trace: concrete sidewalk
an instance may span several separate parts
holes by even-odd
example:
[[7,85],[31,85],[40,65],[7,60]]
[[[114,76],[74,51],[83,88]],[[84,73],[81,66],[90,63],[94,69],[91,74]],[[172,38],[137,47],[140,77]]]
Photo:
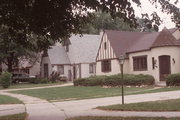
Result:
[[[33,97],[25,95],[11,93],[3,92],[1,90],[0,94],[9,96],[18,98],[20,100],[24,102],[26,109],[27,114],[28,112],[28,120],[65,120],[66,117],[65,116],[64,111],[63,111],[57,107],[53,105],[54,104],[48,102],[48,101]],[[11,111],[9,112],[12,112],[12,114],[16,114],[15,112]],[[7,108],[7,113],[9,110]],[[0,116],[4,116],[3,114]]]
[[[54,104],[59,108],[63,109],[68,117],[83,116],[135,116],[152,117],[156,117],[154,116],[161,117],[180,117],[180,112],[144,112],[122,111],[117,112],[113,111],[105,111],[94,109],[95,108],[99,106],[103,106],[117,104],[121,104],[121,96],[117,97],[111,97],[94,99],[84,100],[73,101],[59,102],[52,103]],[[171,91],[169,92],[151,93],[148,94],[132,95],[125,96],[125,103],[134,103],[141,102],[154,101],[161,100],[176,99],[180,98],[180,91]]]
[[25,90],[39,89],[48,88],[61,87],[67,86],[71,86],[74,84],[71,82],[69,83],[62,84],[58,85],[48,86],[37,87],[29,88],[24,88],[10,89],[0,90],[0,92],[5,92],[12,91]]
[[7,105],[0,105],[0,116],[12,115],[15,114],[24,113],[25,112],[25,108],[24,104],[9,104]]
[[[29,115],[28,120],[65,120],[66,118],[78,116],[133,116],[156,117],[154,116],[161,117],[180,117],[180,112],[133,112],[125,111],[123,112],[105,111],[94,109],[95,108],[99,106],[109,105],[116,104],[121,104],[121,96],[115,97],[100,98],[94,99],[79,100],[73,101],[58,102],[50,103],[48,101],[39,99],[40,98],[31,97],[26,95],[12,94],[14,93],[1,92],[1,94],[8,95],[14,97],[16,97],[25,103],[26,108]],[[125,96],[125,103],[131,103],[140,102],[151,101],[162,100],[175,99],[180,98],[180,91],[171,91],[169,92],[151,93],[147,94],[131,95]]]

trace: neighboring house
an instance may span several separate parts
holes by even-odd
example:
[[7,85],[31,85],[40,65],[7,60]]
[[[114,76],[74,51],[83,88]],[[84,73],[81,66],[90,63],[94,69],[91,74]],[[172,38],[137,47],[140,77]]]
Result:
[[21,72],[26,73],[30,76],[39,76],[40,74],[40,61],[36,60],[38,61],[31,62],[27,60],[22,60],[24,61],[20,61],[20,62],[18,66],[19,67],[13,68],[13,71],[17,71]]
[[[13,66],[13,72],[19,72],[26,73],[30,76],[39,76],[40,74],[40,59],[39,61],[40,55],[39,55],[35,57],[38,57],[31,60],[27,59],[23,58],[25,59],[20,59],[17,65]],[[6,71],[8,69],[7,66],[7,64],[6,66],[3,62],[1,65],[0,63],[0,74],[2,71]]]
[[169,30],[165,28],[160,32],[134,32],[116,31],[106,30],[103,35],[98,52],[96,59],[96,75],[111,75],[120,73],[120,69],[118,57],[119,59],[120,55],[124,55],[125,57],[124,68],[124,73],[135,74],[149,74],[155,77],[156,82],[164,80],[164,77],[169,74],[174,73],[180,73],[180,31],[177,29],[171,29]]
[[67,40],[64,46],[63,46],[60,44],[55,44],[57,45],[51,47],[51,49],[48,49],[48,51],[44,53],[41,63],[41,76],[44,77],[49,77],[53,71],[57,71],[62,75],[60,76],[65,76],[69,79],[67,80],[74,80],[74,79],[87,77],[95,75],[96,65],[96,57],[99,45],[100,45],[100,39],[101,39],[100,35],[90,35],[84,34],[83,36],[77,35],[73,35],[69,38],[68,42]]
[[61,75],[66,76],[67,76],[67,78],[71,79],[71,73],[68,73],[71,68],[70,60],[69,59],[63,46],[59,45],[55,46],[53,46],[49,49],[47,50],[49,51],[45,51],[42,57],[41,64],[41,76],[44,77],[49,77],[53,71],[57,71],[60,72]]

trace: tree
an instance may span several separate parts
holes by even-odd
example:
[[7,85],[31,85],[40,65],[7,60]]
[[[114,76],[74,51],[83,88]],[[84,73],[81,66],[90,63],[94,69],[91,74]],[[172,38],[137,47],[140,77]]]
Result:
[[137,19],[138,27],[136,29],[131,27],[130,26],[129,24],[125,22],[121,19],[118,17],[112,18],[110,14],[108,13],[98,12],[94,12],[94,14],[91,19],[91,22],[86,24],[82,29],[82,33],[91,34],[99,34],[100,30],[114,30],[131,31],[153,31],[153,29],[148,29],[145,24],[144,21],[145,21],[144,19],[136,18]]
[[[6,25],[12,29],[12,31],[22,31],[26,35],[32,33],[50,38],[54,40],[60,40],[60,38],[68,37],[73,33],[77,33],[81,32],[81,29],[84,24],[90,21],[89,17],[92,16],[92,11],[97,11],[101,10],[104,12],[109,12],[112,17],[116,17],[122,18],[125,22],[129,23],[131,27],[137,27],[137,21],[132,4],[133,3],[137,4],[140,8],[141,4],[140,0],[132,0],[130,1],[126,0],[120,1],[122,0],[17,0],[0,0],[0,25]],[[180,28],[180,10],[176,5],[178,1],[173,4],[170,3],[169,0],[149,0],[154,6],[157,3],[159,3],[162,9],[162,11],[167,13],[171,15],[173,20],[176,24],[176,26]],[[153,28],[157,31],[160,24],[160,19],[156,12],[153,12],[150,18],[147,14],[143,14],[143,18],[145,19],[145,23],[147,24],[148,28]]]
[[[38,37],[37,39],[34,34],[27,36],[22,36],[21,31],[17,32],[12,32],[10,28],[6,26],[2,26],[0,29],[0,59],[1,63],[3,63],[7,65],[9,73],[10,72],[12,72],[13,67],[18,66],[19,62],[20,61],[24,59],[31,61],[32,60],[36,59],[37,55],[37,52],[41,51],[44,48],[42,47],[39,48],[38,45],[42,44],[41,45],[45,48],[47,48],[48,47],[43,44],[46,42],[46,44],[51,45],[50,41]],[[39,43],[37,43],[41,41],[43,42]],[[28,41],[30,42],[25,42]],[[24,43],[23,41],[24,39]]]

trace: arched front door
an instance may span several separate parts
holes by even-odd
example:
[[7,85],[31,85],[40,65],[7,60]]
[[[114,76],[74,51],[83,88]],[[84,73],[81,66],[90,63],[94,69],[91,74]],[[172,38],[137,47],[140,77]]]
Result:
[[165,76],[168,76],[166,75],[171,74],[171,66],[170,62],[171,64],[170,60],[170,56],[166,55],[162,55],[164,56],[159,56],[159,69],[160,77],[160,81],[164,81],[165,80]]

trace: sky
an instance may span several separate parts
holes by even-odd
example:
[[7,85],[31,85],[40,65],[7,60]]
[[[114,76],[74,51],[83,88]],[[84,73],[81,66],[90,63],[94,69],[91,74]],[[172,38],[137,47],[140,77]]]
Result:
[[[138,5],[133,4],[133,6],[135,10],[135,14],[140,17],[141,17],[141,13],[148,13],[149,15],[154,11],[156,11],[158,15],[162,18],[163,22],[159,27],[159,28],[161,31],[164,27],[171,28],[175,27],[175,24],[171,21],[170,17],[171,19],[171,15],[167,15],[166,13],[162,13],[160,9],[158,7],[158,9],[153,6],[149,1],[150,0],[140,0],[141,2],[142,7],[140,8],[136,6]],[[176,6],[180,8],[180,0]],[[174,3],[175,0],[171,0],[171,3]]]

